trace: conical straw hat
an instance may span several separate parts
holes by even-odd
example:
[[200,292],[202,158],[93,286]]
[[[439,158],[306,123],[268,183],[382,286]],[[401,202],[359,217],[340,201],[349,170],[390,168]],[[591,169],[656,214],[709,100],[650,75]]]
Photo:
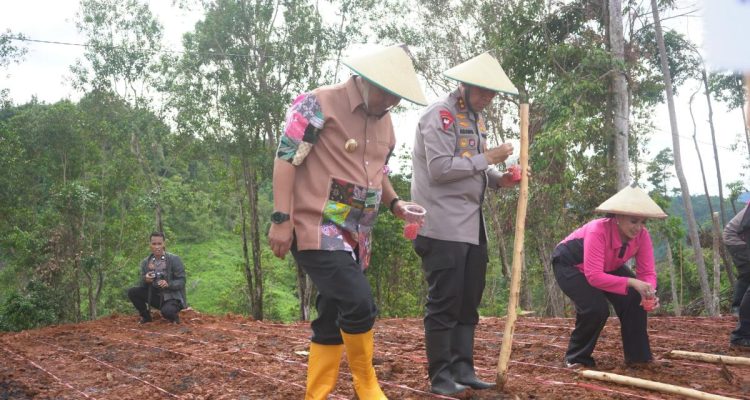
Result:
[[498,92],[502,92],[513,95],[517,95],[520,93],[507,76],[497,60],[486,52],[448,70],[443,73],[446,77],[471,85],[480,87]]
[[666,218],[667,216],[661,208],[649,197],[647,193],[634,184],[633,186],[627,186],[614,195],[597,207],[595,211],[599,212],[653,218]]
[[380,49],[346,59],[342,62],[357,74],[363,77],[380,88],[394,95],[419,105],[426,105],[427,101],[418,80],[408,49],[404,46],[397,45]]

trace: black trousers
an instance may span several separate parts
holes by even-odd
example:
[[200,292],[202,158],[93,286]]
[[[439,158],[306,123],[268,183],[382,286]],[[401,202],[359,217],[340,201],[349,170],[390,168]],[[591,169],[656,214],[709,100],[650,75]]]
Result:
[[[157,288],[151,288],[152,292],[150,304],[151,307],[159,309],[162,315],[167,319],[174,322],[178,317],[179,312],[182,308],[180,301],[172,299],[162,302]],[[147,307],[149,286],[139,286],[130,288],[127,292],[128,297],[141,316],[145,316],[148,315],[148,309]]]
[[308,250],[298,252],[293,244],[292,253],[299,266],[304,270],[314,283],[318,291],[316,302],[318,316],[311,324],[313,332],[312,342],[325,345],[343,344],[340,329],[349,334],[365,333],[372,329],[378,311],[374,301],[369,283],[364,273],[350,252],[342,251]]
[[487,247],[486,242],[477,245],[461,242],[447,241],[418,236],[413,243],[415,251],[422,259],[422,266],[429,289],[425,309],[424,326],[426,332],[445,330],[451,329],[457,325],[477,325],[479,318],[478,310],[485,285],[485,278],[488,260]]
[[735,265],[737,272],[737,278],[735,282],[732,304],[731,305],[732,308],[740,307],[743,297],[750,286],[750,248],[746,245],[728,245],[727,249],[731,256]]
[[742,246],[727,246],[728,250],[732,257],[738,272],[737,279],[735,283],[732,307],[739,307],[739,320],[736,327],[732,332],[729,340],[733,342],[745,339],[750,339],[750,248],[746,245]]
[[[640,305],[641,297],[637,291],[629,287],[626,295],[620,295],[600,290],[590,285],[581,271],[574,266],[563,263],[553,262],[553,266],[555,277],[562,291],[574,302],[576,311],[576,321],[565,356],[566,361],[570,363],[580,363],[590,367],[596,366],[592,354],[601,332],[604,327],[609,316],[609,308],[608,301],[612,305],[621,323],[621,333],[625,362],[630,363],[646,362],[652,360],[652,355],[647,330],[647,313]],[[620,276],[633,277],[632,271],[623,266],[609,274]]]

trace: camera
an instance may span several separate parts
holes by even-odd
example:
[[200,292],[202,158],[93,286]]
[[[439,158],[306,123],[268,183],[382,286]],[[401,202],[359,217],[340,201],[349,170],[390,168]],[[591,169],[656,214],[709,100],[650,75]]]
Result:
[[153,287],[158,288],[159,288],[158,283],[161,280],[166,280],[166,274],[162,272],[158,272],[154,271],[155,272],[151,272],[153,279],[151,283]]

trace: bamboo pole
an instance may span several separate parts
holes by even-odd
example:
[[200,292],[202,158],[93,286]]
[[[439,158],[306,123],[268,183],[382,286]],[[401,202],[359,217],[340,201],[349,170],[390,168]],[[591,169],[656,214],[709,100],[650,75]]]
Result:
[[669,358],[680,358],[713,363],[721,363],[731,365],[746,365],[750,366],[750,358],[744,357],[728,356],[715,354],[695,352],[677,350],[673,350],[668,353]]
[[496,384],[501,391],[507,381],[507,373],[510,357],[520,292],[526,213],[528,197],[528,152],[529,104],[524,103],[520,105],[521,145],[520,155],[521,175],[520,190],[517,209],[511,277],[510,292],[508,304],[508,311],[498,364],[498,371],[496,377]]
[[604,381],[651,390],[663,393],[668,393],[695,399],[708,400],[732,400],[733,398],[722,396],[700,391],[690,388],[627,376],[598,371],[587,370],[577,372],[582,376],[586,378]]

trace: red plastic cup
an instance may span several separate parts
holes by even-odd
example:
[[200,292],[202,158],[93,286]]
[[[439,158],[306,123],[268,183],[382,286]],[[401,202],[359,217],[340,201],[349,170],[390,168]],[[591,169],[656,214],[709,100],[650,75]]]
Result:
[[511,179],[515,182],[517,182],[521,180],[521,169],[520,165],[516,164],[515,164],[508,167],[506,170],[512,174]]
[[403,233],[404,238],[411,240],[415,240],[423,223],[426,210],[421,206],[414,204],[410,204],[404,207],[404,218],[406,222]]
[[420,225],[417,223],[409,223],[404,226],[403,234],[404,238],[409,239],[407,240],[412,240],[416,239],[420,229]]
[[655,309],[655,307],[657,303],[657,299],[654,295],[654,297],[642,299],[641,304],[645,311],[649,312]]

